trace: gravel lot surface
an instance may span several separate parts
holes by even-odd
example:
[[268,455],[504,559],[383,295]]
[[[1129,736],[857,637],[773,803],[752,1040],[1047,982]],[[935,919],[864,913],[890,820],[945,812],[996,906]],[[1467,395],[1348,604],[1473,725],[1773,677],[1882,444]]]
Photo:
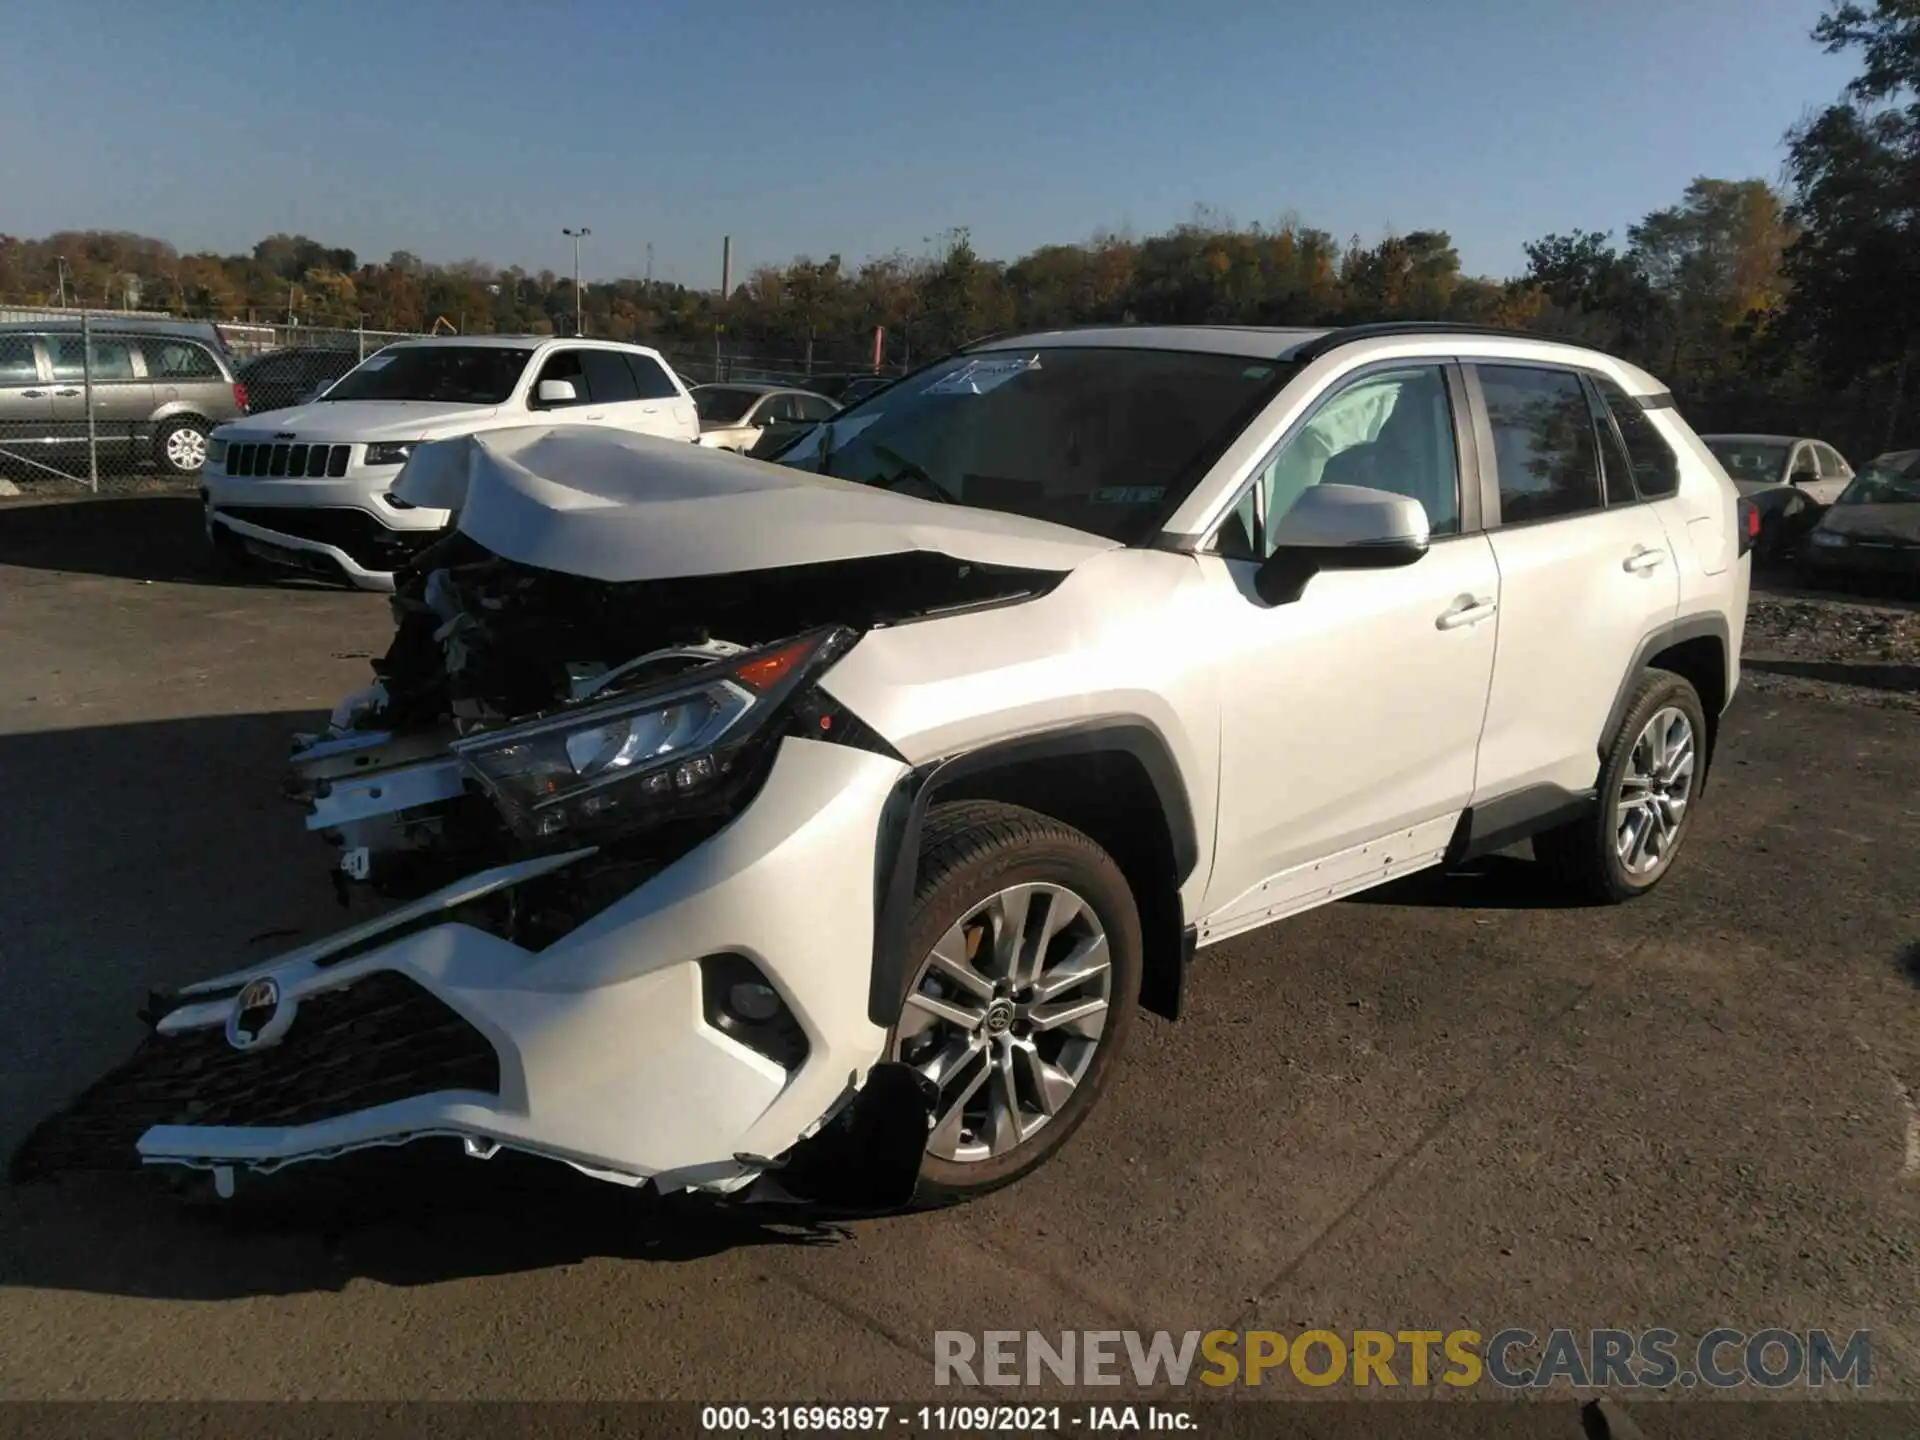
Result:
[[[354,1200],[267,1222],[179,1210],[130,1180],[82,1180],[0,1191],[0,1395],[15,1398],[898,1398],[931,1396],[935,1329],[1479,1328],[1871,1328],[1876,1395],[1920,1400],[1920,885],[1920,727],[1905,709],[1916,664],[1914,616],[1896,610],[1757,596],[1747,673],[1683,864],[1655,896],[1617,910],[1567,909],[1541,887],[1523,850],[1455,875],[1427,875],[1203,952],[1177,1026],[1144,1017],[1104,1106],[1053,1165],[1013,1189],[960,1211],[823,1229],[746,1226],[684,1205],[653,1205],[549,1167],[458,1161],[410,1166]],[[201,570],[190,500],[0,508],[0,789],[11,811],[0,866],[0,1147],[129,1049],[145,984],[192,980],[338,926],[320,850],[276,791],[287,736],[360,681],[388,631],[382,599],[304,584],[220,586]],[[1915,1412],[1885,1408],[1845,1433],[1899,1433]],[[1658,1405],[1648,1434],[1697,1433]],[[1248,1396],[1299,1398],[1291,1381]]]

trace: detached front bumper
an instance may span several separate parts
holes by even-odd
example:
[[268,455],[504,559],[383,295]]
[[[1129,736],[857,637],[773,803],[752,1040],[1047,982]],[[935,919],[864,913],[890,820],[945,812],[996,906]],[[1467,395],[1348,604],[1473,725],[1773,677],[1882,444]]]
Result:
[[[593,854],[585,850],[489,869],[329,939],[181,991],[133,1060],[35,1133],[14,1162],[19,1174],[103,1122],[102,1108],[148,1105],[155,1119],[134,1142],[139,1161],[214,1169],[218,1178],[432,1136],[458,1136],[479,1157],[503,1146],[561,1160],[597,1177],[661,1189],[738,1190],[848,1105],[882,1054],[884,1032],[867,1017],[881,819],[904,765],[864,750],[789,737],[755,800],[722,830],[539,952],[448,916],[483,895],[559,874]],[[770,1058],[712,1023],[710,975],[716,956],[731,975],[750,964],[777,993],[805,1040],[804,1054]]]

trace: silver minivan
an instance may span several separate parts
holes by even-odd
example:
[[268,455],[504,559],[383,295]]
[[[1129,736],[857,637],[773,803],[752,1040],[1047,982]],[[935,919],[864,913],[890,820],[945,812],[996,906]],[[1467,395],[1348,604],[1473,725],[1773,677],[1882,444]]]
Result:
[[52,320],[0,324],[0,453],[51,464],[68,453],[86,448],[89,430],[85,387],[90,369],[93,394],[93,430],[102,468],[130,469],[151,459],[166,473],[197,476],[207,455],[206,435],[216,426],[247,413],[246,394],[219,334],[212,325],[114,317],[91,325],[92,360],[89,367],[80,320]]

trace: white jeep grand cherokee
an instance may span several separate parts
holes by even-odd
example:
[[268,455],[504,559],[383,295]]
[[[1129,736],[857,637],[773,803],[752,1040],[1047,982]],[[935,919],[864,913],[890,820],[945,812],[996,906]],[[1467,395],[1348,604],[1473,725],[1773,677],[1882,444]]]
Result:
[[448,526],[448,513],[409,505],[391,492],[407,458],[421,443],[549,419],[692,442],[700,435],[693,399],[657,351],[639,345],[522,335],[404,340],[379,350],[309,403],[245,417],[214,430],[201,479],[207,537],[221,562],[255,561],[315,573],[373,590],[391,590],[393,573]]
[[335,937],[155,999],[144,1047],[22,1147],[14,1173],[135,1160],[209,1170],[225,1194],[238,1173],[430,1136],[457,1137],[475,1157],[510,1146],[624,1183],[870,1210],[972,1194],[1012,1181],[1060,1147],[1097,1101],[1140,1007],[1175,1017],[1194,951],[1368,886],[1531,838],[1544,872],[1600,901],[1639,896],[1669,873],[1689,831],[1739,664],[1752,528],[1729,483],[1649,375],[1589,349],[1460,327],[1389,325],[1330,331],[1124,327],[998,339],[942,361],[806,435],[775,466],[703,448],[568,427],[508,429],[421,450],[397,490],[414,505],[458,511],[458,528],[401,578],[398,634],[373,686],[293,756],[311,827],[341,848],[342,890],[373,887],[390,907]]

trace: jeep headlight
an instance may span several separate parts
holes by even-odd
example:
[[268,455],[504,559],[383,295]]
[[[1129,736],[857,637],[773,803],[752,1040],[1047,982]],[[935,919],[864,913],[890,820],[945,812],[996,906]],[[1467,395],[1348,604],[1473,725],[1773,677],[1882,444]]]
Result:
[[1815,530],[1810,537],[1810,544],[1823,548],[1840,547],[1848,543],[1847,536],[1834,532]]
[[419,443],[423,441],[371,443],[367,445],[364,463],[369,466],[403,465]]
[[698,799],[734,775],[740,756],[805,680],[843,653],[854,637],[850,631],[834,627],[774,647],[733,656],[647,689],[525,724],[472,736],[451,745],[517,832],[536,838],[632,824]]

